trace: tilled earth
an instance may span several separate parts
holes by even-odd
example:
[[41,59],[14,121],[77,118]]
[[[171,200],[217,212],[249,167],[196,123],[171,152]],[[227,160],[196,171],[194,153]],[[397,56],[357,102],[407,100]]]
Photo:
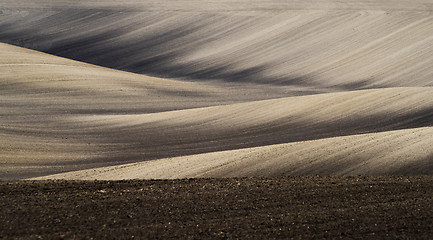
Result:
[[128,238],[149,239],[226,239],[255,239],[292,238],[297,239],[316,238],[390,238],[433,239],[433,177],[287,177],[266,179],[260,178],[218,179],[151,180],[105,181],[0,181],[0,239],[19,238],[23,239],[52,238],[67,238],[124,239]]

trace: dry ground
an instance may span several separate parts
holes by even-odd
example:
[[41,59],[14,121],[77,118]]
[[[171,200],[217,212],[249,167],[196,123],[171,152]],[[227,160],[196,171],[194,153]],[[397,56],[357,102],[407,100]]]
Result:
[[[167,163],[167,158],[184,156],[180,159],[197,159],[196,154],[209,153],[200,157],[199,164],[183,164],[183,170],[177,167],[181,177],[208,176],[270,176],[296,174],[331,174],[344,175],[371,174],[375,175],[404,174],[432,174],[431,129],[432,122],[433,92],[432,87],[403,87],[371,89],[300,96],[282,97],[285,87],[277,91],[259,85],[249,88],[235,87],[231,88],[213,83],[188,82],[155,78],[98,67],[8,45],[2,44],[0,67],[4,70],[0,76],[1,84],[0,160],[2,165],[0,178],[17,178],[36,177],[55,173],[158,159]],[[209,175],[209,171],[228,160],[237,163],[228,171]],[[167,174],[158,176],[142,174],[139,178],[164,178]],[[202,167],[202,171],[188,175],[189,168]],[[239,159],[246,154],[253,154],[252,162]],[[238,150],[228,159],[226,150]],[[128,174],[119,174],[116,179],[130,178]],[[245,172],[244,164],[250,164],[250,173]],[[250,98],[264,99],[272,95],[272,100],[254,100]],[[276,150],[274,156],[269,155],[270,149]],[[176,159],[169,164],[179,164]],[[176,177],[176,173],[168,173],[172,177]],[[327,170],[326,166],[335,166]]]
[[130,178],[271,176],[324,174],[329,175],[432,175],[433,77],[433,8],[429,0],[345,1],[332,0],[248,1],[134,1],[94,0],[72,1],[25,0],[21,1],[0,0],[0,121],[0,179],[18,179],[47,176],[79,170],[91,170],[84,173],[72,173],[75,177],[114,179]]
[[[162,1],[66,0],[0,0],[0,180],[0,197],[0,239],[65,238],[174,238],[285,239],[328,238],[431,239],[433,235],[433,147],[433,6],[430,0],[391,0],[363,1],[355,0],[223,1],[173,0]],[[117,180],[134,178],[164,180],[86,181],[64,181],[91,179]],[[14,181],[28,179],[64,179],[60,181]],[[317,175],[334,177],[289,177],[294,175]]]
[[39,238],[81,238],[117,239],[121,238],[184,239],[332,239],[430,239],[433,235],[433,177],[286,177],[281,178],[195,179],[176,180],[80,181],[48,181],[0,182],[0,238],[34,239]]

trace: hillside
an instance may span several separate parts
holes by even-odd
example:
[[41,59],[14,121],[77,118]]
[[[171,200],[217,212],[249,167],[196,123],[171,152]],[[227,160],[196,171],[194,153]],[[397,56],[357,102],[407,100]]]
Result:
[[96,1],[0,0],[0,179],[43,177],[90,179],[155,178],[313,175],[388,175],[393,174],[416,175],[433,173],[431,128],[433,124],[433,14],[433,5],[426,0],[356,1],[319,0],[313,1],[195,1],[116,1],[110,0]]

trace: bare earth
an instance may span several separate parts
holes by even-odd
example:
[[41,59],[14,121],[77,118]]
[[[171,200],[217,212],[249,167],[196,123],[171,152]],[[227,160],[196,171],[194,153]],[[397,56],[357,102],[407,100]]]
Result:
[[297,1],[167,1],[161,2],[115,1],[58,1],[30,0],[20,1],[0,0],[0,78],[0,179],[34,178],[103,179],[313,175],[416,175],[433,173],[431,128],[433,124],[433,49],[431,45],[433,33],[432,4],[425,0],[407,1]]
[[176,239],[267,239],[378,238],[431,239],[433,235],[433,47],[433,4],[431,0],[269,0],[207,0],[125,1],[103,0],[0,0],[0,239],[68,238],[123,239],[127,238]]
[[190,179],[180,180],[77,181],[0,182],[0,238],[5,239],[60,239],[120,239],[141,238],[150,239],[361,239],[430,239],[433,234],[433,177],[428,177],[284,177],[286,178]]

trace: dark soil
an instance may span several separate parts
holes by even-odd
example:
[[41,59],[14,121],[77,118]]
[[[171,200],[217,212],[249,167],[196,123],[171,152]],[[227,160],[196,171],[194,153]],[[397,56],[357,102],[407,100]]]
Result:
[[225,239],[262,239],[285,238],[303,239],[314,238],[364,238],[388,238],[433,239],[433,177],[290,177],[267,179],[253,178],[231,179],[199,179],[142,181],[136,180],[124,181],[40,181],[0,182],[0,239],[17,238],[27,239],[44,238],[70,238],[123,239],[127,238],[152,239]]

